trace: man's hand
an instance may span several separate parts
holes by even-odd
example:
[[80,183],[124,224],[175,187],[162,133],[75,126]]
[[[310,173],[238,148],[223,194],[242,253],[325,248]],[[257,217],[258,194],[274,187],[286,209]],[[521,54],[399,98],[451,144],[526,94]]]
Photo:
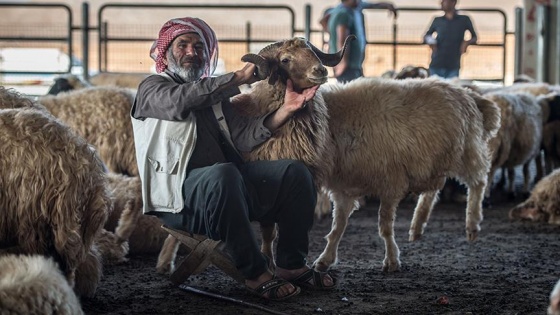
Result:
[[256,67],[253,63],[246,63],[244,67],[240,70],[235,71],[234,74],[234,78],[232,81],[236,83],[238,85],[247,84],[251,84],[259,80],[258,79],[255,75]]
[[316,92],[320,85],[318,85],[305,89],[300,93],[294,91],[293,86],[293,82],[289,79],[288,79],[286,87],[284,102],[283,107],[287,112],[292,113],[305,107],[306,102],[311,101],[315,95]]
[[461,54],[463,54],[467,52],[467,49],[469,45],[469,42],[468,41],[464,41],[461,43],[460,50],[461,50]]
[[300,92],[294,91],[293,87],[293,83],[289,78],[286,85],[286,90],[284,99],[284,103],[276,112],[265,119],[264,124],[270,131],[274,131],[285,123],[296,112],[307,106],[307,102],[311,101],[315,95],[319,85],[307,88]]

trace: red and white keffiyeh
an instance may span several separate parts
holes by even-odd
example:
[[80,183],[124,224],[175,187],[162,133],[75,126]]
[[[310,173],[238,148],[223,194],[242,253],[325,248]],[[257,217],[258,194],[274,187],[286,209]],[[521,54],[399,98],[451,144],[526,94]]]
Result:
[[218,42],[215,34],[208,24],[201,19],[189,17],[172,19],[166,22],[159,31],[158,39],[153,44],[150,50],[150,57],[155,60],[157,74],[162,72],[168,67],[164,62],[167,57],[167,50],[175,38],[186,33],[194,33],[198,34],[204,43],[205,51],[205,61],[203,77],[207,77],[212,75],[217,66],[218,56]]

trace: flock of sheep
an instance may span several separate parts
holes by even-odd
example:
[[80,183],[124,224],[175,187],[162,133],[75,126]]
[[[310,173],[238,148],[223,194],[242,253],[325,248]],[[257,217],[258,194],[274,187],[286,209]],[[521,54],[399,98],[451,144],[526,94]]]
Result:
[[[399,249],[394,237],[393,224],[399,202],[410,193],[419,194],[409,233],[410,240],[420,239],[446,178],[454,178],[468,187],[465,227],[467,240],[476,240],[483,219],[482,208],[491,198],[492,179],[498,168],[509,174],[508,192],[514,193],[513,169],[522,165],[525,177],[524,193],[529,194],[532,179],[537,184],[526,201],[511,210],[510,217],[545,221],[560,225],[560,169],[560,126],[560,87],[541,83],[517,83],[507,87],[488,89],[426,77],[426,71],[417,71],[392,78],[361,78],[346,84],[328,83],[324,66],[333,62],[304,39],[295,38],[273,44],[250,58],[262,58],[258,71],[271,79],[260,81],[232,100],[235,109],[246,115],[260,115],[280,107],[283,102],[286,81],[289,77],[298,89],[324,82],[312,102],[276,132],[271,139],[245,156],[247,160],[292,158],[304,161],[313,173],[322,201],[327,197],[333,202],[318,202],[317,212],[332,211],[333,221],[326,248],[313,264],[316,269],[326,271],[336,263],[339,244],[351,214],[363,196],[379,197],[379,234],[386,243],[383,270],[391,272],[400,269]],[[76,78],[62,78],[53,85],[52,94],[33,100],[0,86],[0,266],[0,310],[16,314],[39,313],[81,314],[79,296],[89,297],[95,294],[105,265],[127,262],[126,254],[158,254],[157,273],[173,272],[179,242],[162,231],[160,219],[142,214],[142,200],[129,113],[140,77],[106,76],[112,82],[83,82]],[[263,227],[263,252],[273,258],[274,225]],[[560,282],[552,293],[549,314],[560,314]],[[537,178],[530,179],[529,164],[535,161],[537,168]],[[248,101],[255,106],[249,108],[237,105]]]

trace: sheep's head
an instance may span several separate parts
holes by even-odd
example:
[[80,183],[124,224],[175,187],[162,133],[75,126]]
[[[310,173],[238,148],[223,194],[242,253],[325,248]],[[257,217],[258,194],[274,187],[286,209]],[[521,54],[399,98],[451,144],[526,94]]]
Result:
[[265,47],[260,51],[258,55],[250,54],[243,56],[242,61],[254,63],[257,67],[257,71],[256,75],[261,79],[269,78],[269,83],[274,85],[278,79],[284,83],[290,78],[294,84],[294,88],[298,89],[302,89],[327,82],[328,76],[328,72],[325,66],[333,67],[341,61],[347,46],[350,41],[355,39],[356,37],[352,35],[347,37],[344,46],[339,52],[332,54],[328,54],[323,52],[308,41],[302,38],[295,38],[275,43]]

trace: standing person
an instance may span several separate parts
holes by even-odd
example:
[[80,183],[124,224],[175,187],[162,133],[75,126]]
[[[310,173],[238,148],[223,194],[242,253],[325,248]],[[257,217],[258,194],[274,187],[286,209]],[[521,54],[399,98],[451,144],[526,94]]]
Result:
[[[434,19],[424,37],[424,43],[428,44],[432,50],[431,61],[429,68],[431,75],[436,75],[443,78],[449,78],[458,77],[460,67],[461,55],[465,53],[469,45],[477,44],[477,36],[472,23],[468,16],[458,14],[456,8],[457,0],[442,0],[441,5],[444,15]],[[466,30],[470,33],[471,39],[466,42],[464,39]],[[435,32],[438,37],[432,37]]]
[[[270,138],[273,132],[304,106],[304,102],[313,98],[318,86],[312,87],[299,92],[293,90],[291,81],[287,82],[285,103],[276,111],[254,119],[235,115],[228,98],[240,93],[239,85],[257,82],[255,65],[248,63],[240,70],[211,78],[218,59],[218,42],[214,32],[205,22],[197,18],[185,17],[170,20],[164,24],[151,50],[151,56],[156,62],[157,75],[150,76],[140,83],[131,113],[138,166],[143,188],[144,213],[154,214],[170,227],[208,236],[210,239],[223,241],[236,266],[246,279],[245,284],[249,291],[269,300],[281,300],[298,294],[301,286],[328,289],[334,287],[334,280],[328,274],[316,272],[307,266],[308,234],[313,222],[316,193],[312,176],[304,163],[291,160],[243,162],[238,150],[248,151]],[[274,274],[266,256],[261,254],[250,221],[278,224],[277,267]]]
[[350,43],[349,50],[339,64],[334,67],[334,74],[339,82],[346,82],[363,76],[363,62],[365,58],[365,50],[367,42],[365,31],[365,26],[363,10],[369,8],[388,9],[397,18],[397,11],[393,4],[386,2],[378,2],[374,3],[358,0],[341,0],[341,3],[336,7],[327,11],[319,23],[329,32],[329,52],[333,53],[339,50],[343,46],[345,38],[350,35],[355,35],[358,39]]

